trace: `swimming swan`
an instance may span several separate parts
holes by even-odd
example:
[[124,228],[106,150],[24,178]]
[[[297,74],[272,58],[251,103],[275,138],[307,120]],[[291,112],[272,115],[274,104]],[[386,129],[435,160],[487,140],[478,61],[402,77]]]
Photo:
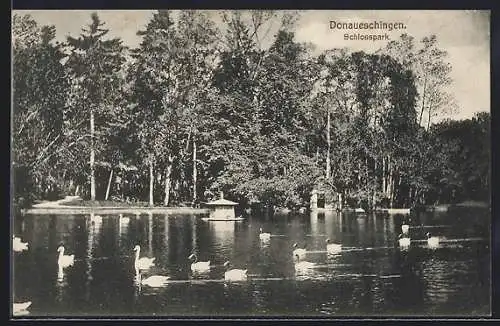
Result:
[[57,250],[57,251],[59,254],[58,260],[58,264],[60,268],[66,268],[64,267],[72,266],[74,263],[74,255],[64,255],[65,249],[63,245],[60,245]]
[[13,303],[13,314],[16,315],[27,313],[27,309],[31,306],[32,302],[30,301],[26,301],[28,302],[18,303]]
[[341,252],[342,249],[342,245],[337,243],[331,243],[331,240],[328,238],[326,241],[327,245],[326,246],[327,252],[331,254],[335,254]]
[[135,257],[134,266],[136,270],[146,270],[154,266],[154,262],[155,258],[149,258],[145,257],[139,258],[140,254],[140,246],[137,244],[134,248],[135,253]]
[[408,237],[403,237],[403,236],[401,233],[398,238],[399,246],[403,248],[408,248],[410,245],[410,238]]
[[297,271],[301,271],[310,269],[315,267],[315,264],[310,262],[304,261],[300,261],[300,259],[299,255],[297,255],[294,257],[298,260],[297,261],[295,264],[295,270]]
[[435,236],[430,236],[432,235],[428,232],[426,233],[428,246],[431,248],[435,248],[439,246],[439,238]]
[[191,265],[191,271],[194,272],[205,272],[210,270],[210,261],[197,261],[197,257],[196,254],[192,254],[187,258],[193,260],[194,260]]
[[295,258],[298,254],[299,258],[303,258],[306,254],[306,249],[304,248],[298,248],[298,246],[296,242],[293,246],[294,250],[293,251],[293,255]]
[[[224,279],[227,281],[246,281],[247,279],[247,270],[239,269],[230,269],[232,270],[227,270],[224,275]],[[229,267],[230,263],[229,261],[228,261],[224,263],[224,265],[227,269]]]
[[145,285],[151,287],[161,287],[165,286],[169,279],[169,277],[167,276],[157,275],[153,275],[142,280],[140,284]]
[[13,250],[16,252],[20,252],[28,249],[28,243],[26,242],[23,243],[19,237],[17,237],[13,236]]
[[130,218],[127,216],[123,216],[123,214],[120,214],[119,217],[119,223],[123,225],[123,224],[125,225],[129,223],[130,222]]
[[260,228],[260,232],[259,237],[261,241],[270,241],[271,234],[269,233],[264,233],[262,229],[263,228]]

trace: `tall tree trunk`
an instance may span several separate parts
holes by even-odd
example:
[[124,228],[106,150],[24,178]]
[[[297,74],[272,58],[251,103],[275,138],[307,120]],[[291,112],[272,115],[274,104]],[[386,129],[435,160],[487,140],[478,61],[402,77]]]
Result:
[[149,188],[149,204],[150,206],[154,206],[154,170],[153,161],[154,160],[150,159],[149,166],[149,175],[150,179]]
[[358,180],[358,185],[357,189],[359,190],[361,185],[361,164],[358,160],[357,168]]
[[327,116],[327,144],[326,163],[326,178],[327,180],[330,178],[331,172],[330,153],[331,151],[331,143],[330,128],[331,130],[330,123],[331,125],[330,118],[330,113],[328,109]]
[[[394,196],[395,198],[397,197],[396,194],[399,195],[400,193],[402,181],[402,178],[400,174],[398,177],[398,186],[399,187],[395,188],[394,194],[395,192]],[[402,203],[398,202],[398,206],[399,205]]]
[[368,161],[367,156],[365,156],[365,186],[368,186],[369,181],[368,178],[369,180],[369,176]]
[[[125,176],[122,169],[122,173],[119,176],[119,182],[118,184],[120,196],[121,200],[124,200],[124,195],[125,191],[124,186],[124,178]],[[129,187],[130,189],[130,186]]]
[[376,206],[377,193],[379,184],[378,181],[378,162],[376,156],[374,159],[374,170],[373,189],[373,199],[372,208],[373,210]]
[[391,174],[390,192],[390,208],[393,208],[394,201],[395,183],[395,178],[394,171],[392,171]]
[[95,155],[94,144],[95,142],[94,137],[95,132],[94,117],[94,113],[93,109],[91,109],[90,114],[90,130],[91,138],[90,159],[90,173],[91,199],[93,202],[96,198],[95,172]]
[[105,200],[108,200],[109,195],[111,186],[112,178],[113,178],[113,174],[114,170],[112,169],[111,169],[109,177],[106,191]]
[[173,159],[170,154],[168,159],[167,166],[167,167],[165,171],[165,176],[164,183],[165,181],[164,196],[164,206],[168,206],[170,197],[171,180],[172,164]]
[[383,156],[382,161],[382,192],[385,196],[386,192],[386,161],[385,156]]
[[375,189],[373,189],[372,194],[372,199],[371,210],[374,210],[376,206],[376,193]]
[[431,116],[432,110],[431,106],[429,106],[428,113],[428,117],[427,126],[426,130],[428,131],[430,127],[431,120]]
[[413,193],[413,198],[412,198],[413,200],[412,205],[416,205],[419,204],[419,198],[420,192],[418,186],[416,186]]
[[66,170],[64,170],[62,176],[59,180],[61,180],[61,187],[65,193],[68,193],[71,185],[68,186],[68,183],[65,178],[66,174]]
[[427,78],[428,77],[424,76],[424,82],[422,94],[422,99],[421,110],[419,120],[419,125],[421,125],[422,120],[424,111],[425,109],[425,104],[426,90]]
[[393,180],[392,179],[393,175],[392,170],[392,163],[390,159],[390,157],[388,157],[387,160],[387,173],[386,192],[386,196],[389,197],[390,195]]
[[195,137],[193,134],[193,170],[192,174],[193,182],[193,192],[192,196],[193,206],[196,202],[197,198],[197,146]]

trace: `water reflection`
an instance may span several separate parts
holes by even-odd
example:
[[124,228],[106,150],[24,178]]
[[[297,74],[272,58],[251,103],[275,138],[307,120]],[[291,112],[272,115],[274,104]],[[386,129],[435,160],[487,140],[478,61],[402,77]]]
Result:
[[361,215],[356,217],[357,229],[357,235],[358,241],[361,246],[361,247],[365,247],[367,244],[368,236],[369,236],[366,231],[366,221],[367,217],[365,215]]
[[[461,241],[468,237],[484,236],[487,232],[478,227],[478,213],[466,213],[477,222],[468,224],[466,218],[458,219],[460,227],[446,228],[447,241],[456,240],[461,246],[448,245],[432,250],[426,249],[424,235],[410,227],[412,239],[419,241],[406,252],[395,246],[402,216],[373,215],[360,218],[354,214],[327,211],[323,214],[275,216],[266,221],[262,216],[250,216],[246,222],[204,222],[198,216],[145,214],[138,217],[123,215],[102,215],[101,223],[91,215],[31,216],[25,219],[25,229],[18,235],[30,243],[30,250],[14,258],[14,284],[17,297],[33,300],[31,315],[89,314],[94,313],[185,315],[241,315],[314,315],[323,314],[346,315],[371,315],[384,314],[423,315],[489,313],[489,251],[487,244]],[[144,256],[154,257],[156,266],[141,277],[169,275],[172,279],[163,287],[157,288],[141,285],[134,270],[132,248],[137,244],[145,248]],[[248,269],[248,281],[225,283],[223,264],[228,259],[234,268]],[[64,242],[69,254],[75,254],[75,265],[67,270],[58,270],[56,261],[58,244]],[[314,264],[312,268],[296,268],[291,254],[294,241],[310,251],[302,261]],[[210,272],[201,274],[191,273],[188,256],[194,252],[203,261],[211,260]],[[328,254],[325,241],[327,237],[343,246],[337,254]],[[260,243],[259,230],[261,226],[273,235],[268,243]],[[445,221],[435,217],[422,219],[440,226],[454,222],[448,215]],[[436,228],[432,233],[442,237],[445,230]]]
[[214,241],[217,245],[221,247],[221,248],[228,257],[232,257],[232,248],[234,244],[235,240],[235,228],[237,222],[233,221],[209,221],[209,229],[212,234]]
[[119,214],[118,228],[118,235],[119,243],[121,243],[121,239],[126,237],[129,229],[130,219],[130,217],[126,216],[123,214]]
[[65,290],[68,285],[68,282],[65,276],[65,273],[62,267],[60,267],[62,266],[58,267],[57,277],[56,286],[57,292],[56,297],[56,301],[60,303],[65,301]]
[[[450,281],[450,280],[456,272],[450,269],[450,262],[439,260],[435,258],[432,258],[422,263],[422,278],[426,285],[426,292],[428,295],[429,304],[432,306],[438,306],[441,304],[446,304],[452,295],[458,290],[457,285]],[[457,269],[465,267],[454,263]]]
[[319,232],[318,219],[318,212],[316,211],[311,211],[310,216],[310,222],[311,234],[313,235],[317,235],[321,232]]
[[[87,239],[86,260],[85,259],[86,267],[86,274],[85,287],[86,293],[85,297],[87,302],[89,302],[91,298],[91,283],[93,278],[92,273],[92,269],[93,255],[92,255],[94,247],[94,241],[96,234],[98,235],[100,230],[99,228],[95,229],[93,226],[90,231],[86,233],[88,235]],[[91,213],[91,219],[93,213]]]
[[192,248],[193,252],[197,254],[199,253],[198,249],[197,240],[198,240],[197,236],[197,232],[198,226],[196,222],[196,218],[194,217],[192,217],[190,223],[191,221],[192,229],[192,236],[191,234],[192,240]]
[[252,300],[254,307],[253,312],[258,314],[261,313],[268,313],[268,302],[269,302],[268,298],[271,297],[269,291],[269,285],[264,282],[258,283],[257,282],[253,284],[253,288],[251,292]]
[[295,275],[297,280],[305,280],[312,279],[317,277],[316,272],[314,269],[315,268],[315,264],[310,262],[305,261],[301,261],[301,262],[295,264]]
[[153,215],[151,212],[147,214],[147,223],[148,247],[148,253],[149,255],[153,255],[153,240],[152,242],[153,236]]

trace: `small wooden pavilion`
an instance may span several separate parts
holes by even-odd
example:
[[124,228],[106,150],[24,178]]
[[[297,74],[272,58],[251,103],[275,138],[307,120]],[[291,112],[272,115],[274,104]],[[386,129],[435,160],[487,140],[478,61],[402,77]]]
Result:
[[223,198],[223,194],[221,192],[221,198],[217,200],[206,203],[210,210],[209,219],[214,220],[236,220],[235,211],[235,207],[238,203],[227,200]]

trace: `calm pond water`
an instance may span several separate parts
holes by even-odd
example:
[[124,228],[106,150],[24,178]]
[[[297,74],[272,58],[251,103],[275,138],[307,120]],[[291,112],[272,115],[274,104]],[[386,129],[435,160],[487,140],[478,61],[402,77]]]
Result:
[[[361,215],[331,212],[301,215],[248,216],[244,222],[206,222],[198,215],[123,214],[102,215],[102,222],[90,223],[90,215],[29,215],[17,219],[14,226],[16,235],[29,243],[29,250],[13,254],[13,293],[15,302],[32,301],[29,316],[307,316],[382,316],[386,315],[413,316],[477,316],[490,314],[490,210],[467,210],[450,213],[424,213],[412,217],[410,234],[413,241],[409,250],[401,251],[396,244],[403,219],[403,215]],[[143,279],[151,275],[167,275],[171,280],[161,288],[138,286],[135,280],[133,247],[141,245],[141,256],[156,257],[156,266],[142,275]],[[292,252],[294,243],[309,250],[304,260],[316,264],[312,269],[296,274]],[[232,268],[248,269],[248,280],[240,283],[224,283],[224,263],[229,260]],[[58,279],[57,248],[62,241],[67,253],[75,255],[75,261]],[[194,251],[202,262],[210,259],[212,267],[207,275],[192,275],[188,257]],[[439,248],[431,250],[423,239],[428,231],[442,239]],[[343,245],[339,255],[326,254],[326,238]],[[269,244],[261,243],[258,232],[261,227],[272,234]]]

